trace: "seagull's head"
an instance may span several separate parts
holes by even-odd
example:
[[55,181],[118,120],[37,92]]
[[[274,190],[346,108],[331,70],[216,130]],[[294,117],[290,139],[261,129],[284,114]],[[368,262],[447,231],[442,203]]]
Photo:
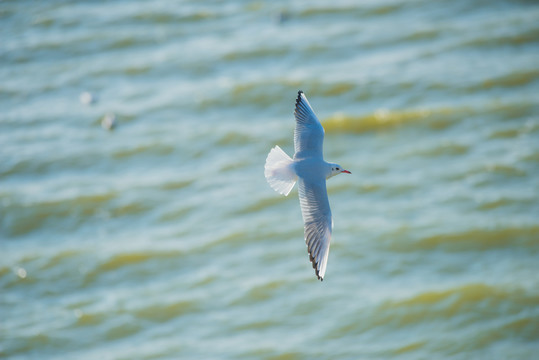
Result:
[[333,164],[328,164],[331,166],[330,171],[327,177],[328,180],[329,178],[339,174],[342,173],[351,174],[351,172],[347,170],[346,170],[341,166],[338,164],[337,164],[331,163]]

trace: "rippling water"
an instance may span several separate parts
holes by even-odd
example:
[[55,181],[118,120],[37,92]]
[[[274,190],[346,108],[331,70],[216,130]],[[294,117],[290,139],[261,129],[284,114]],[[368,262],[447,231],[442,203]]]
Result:
[[[0,223],[0,358],[34,359],[532,359],[539,350],[539,6],[533,1],[426,1],[422,0],[261,2],[237,1],[71,2],[0,1]],[[336,227],[325,282],[317,281],[308,260],[296,190],[286,199],[266,185],[262,170],[266,155],[275,144],[293,153],[293,105],[298,89],[304,90],[326,128],[325,159],[338,162],[354,173],[327,182]],[[117,127],[109,132],[100,125],[104,117],[115,118]],[[85,104],[78,99],[86,91],[93,97]]]

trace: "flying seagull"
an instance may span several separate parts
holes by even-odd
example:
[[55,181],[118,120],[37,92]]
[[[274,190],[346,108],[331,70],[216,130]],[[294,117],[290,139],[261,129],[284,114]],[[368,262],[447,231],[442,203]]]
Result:
[[304,222],[304,236],[310,258],[317,277],[322,281],[325,275],[333,226],[333,222],[326,187],[326,179],[341,173],[351,173],[337,164],[324,161],[323,156],[323,146],[324,130],[308,101],[304,93],[300,90],[296,99],[295,112],[296,125],[294,135],[295,154],[292,160],[278,145],[272,148],[267,157],[265,165],[265,177],[271,187],[280,194],[287,196],[298,181],[300,205]]

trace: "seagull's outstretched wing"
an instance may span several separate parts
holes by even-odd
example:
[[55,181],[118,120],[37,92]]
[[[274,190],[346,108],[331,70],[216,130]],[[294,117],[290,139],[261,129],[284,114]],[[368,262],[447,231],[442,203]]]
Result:
[[296,125],[294,134],[295,152],[294,159],[310,156],[323,156],[323,146],[324,130],[320,122],[316,116],[306,97],[300,89],[296,100],[295,113]]
[[304,221],[304,225],[305,239],[312,264],[318,278],[322,281],[325,274],[329,251],[332,229],[332,217],[327,194],[325,178],[321,177],[312,181],[299,178],[299,194],[300,204]]

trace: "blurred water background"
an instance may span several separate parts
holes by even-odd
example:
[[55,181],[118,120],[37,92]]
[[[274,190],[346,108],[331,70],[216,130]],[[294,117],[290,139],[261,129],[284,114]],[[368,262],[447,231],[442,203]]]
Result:
[[[23,359],[533,359],[539,351],[539,7],[535,1],[402,0],[362,1],[37,1],[0,1],[0,358]],[[266,155],[274,144],[293,154],[294,102],[298,89],[304,90],[326,128],[325,157],[352,171],[353,175],[335,177],[327,183],[335,224],[325,282],[317,281],[306,253],[297,189],[288,197],[279,196],[267,184],[262,173]],[[111,132],[100,126],[106,116],[117,125]]]

